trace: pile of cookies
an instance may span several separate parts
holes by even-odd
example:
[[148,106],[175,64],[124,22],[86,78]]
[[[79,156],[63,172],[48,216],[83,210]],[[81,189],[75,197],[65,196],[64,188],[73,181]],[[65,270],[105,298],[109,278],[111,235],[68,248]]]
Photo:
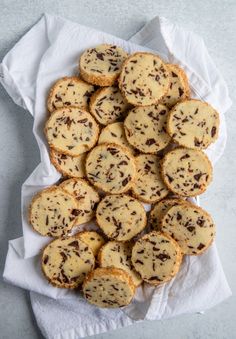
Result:
[[[212,179],[212,165],[203,150],[217,139],[219,127],[219,114],[207,103],[191,99],[187,76],[179,66],[165,63],[155,54],[140,52],[130,55],[118,46],[104,44],[86,50],[80,57],[79,64],[80,76],[66,77],[58,80],[51,89],[48,98],[47,107],[50,114],[45,125],[45,133],[50,149],[50,160],[65,180],[40,192],[33,198],[30,206],[29,221],[35,231],[42,235],[55,238],[42,250],[42,269],[45,276],[52,285],[62,288],[82,288],[84,296],[89,302],[100,307],[120,307],[130,303],[138,286],[145,282],[152,285],[162,284],[173,278],[179,270],[184,255],[200,255],[209,247],[215,237],[215,227],[211,216],[204,210],[189,202],[186,198],[197,196],[206,190]],[[96,218],[97,230],[75,231],[75,227],[85,224]],[[144,202],[152,205],[150,214],[145,212]]]

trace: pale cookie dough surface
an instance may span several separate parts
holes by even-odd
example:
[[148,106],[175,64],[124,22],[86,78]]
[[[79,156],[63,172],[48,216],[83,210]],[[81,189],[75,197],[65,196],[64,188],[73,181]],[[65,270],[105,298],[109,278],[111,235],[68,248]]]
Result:
[[160,232],[154,231],[148,234],[147,234],[137,241],[133,248],[132,253],[132,262],[137,272],[139,272],[144,281],[155,286],[168,281],[177,274],[181,264],[182,258],[181,250],[176,241],[169,236]]
[[133,154],[135,153],[135,149],[128,143],[125,133],[124,129],[124,125],[123,122],[115,122],[103,128],[101,132],[98,140],[98,144],[105,143],[114,143],[123,146],[127,147],[131,152]]
[[107,143],[96,146],[88,155],[86,161],[86,171],[87,177],[92,184],[106,192],[114,194],[126,192],[131,186],[136,174],[135,159],[127,148],[121,146],[116,144],[105,144]]
[[56,287],[65,288],[75,288],[82,283],[85,277],[94,267],[95,261],[94,256],[92,252],[89,247],[85,243],[80,240],[73,237],[62,239],[57,239],[48,244],[43,251],[42,258],[42,269],[49,282]]
[[46,137],[48,141],[50,147],[54,149],[59,152],[73,156],[77,156],[91,149],[95,144],[98,138],[99,128],[96,122],[93,117],[89,113],[84,110],[78,108],[72,107],[58,109],[53,112],[46,123],[45,130]]
[[87,83],[77,77],[65,77],[58,80],[53,86],[50,91],[48,98],[47,105],[49,112],[53,112],[55,110],[59,108],[65,107],[72,106],[88,110],[89,105],[89,101],[91,96],[95,90],[94,86]]
[[107,125],[112,123],[118,120],[121,120],[126,115],[127,111],[131,107],[127,101],[122,95],[118,87],[107,87],[100,89],[96,92],[95,92],[91,98],[90,107],[90,112],[99,123],[103,125]]
[[132,55],[124,62],[121,73],[119,79],[119,86],[123,94],[126,98],[128,102],[136,106],[147,106],[155,104],[166,94],[169,88],[170,83],[170,79],[168,70],[163,61],[156,55],[149,53],[139,52]]
[[59,172],[65,177],[69,177],[82,178],[86,176],[85,171],[85,165],[86,153],[84,153],[78,156],[74,157],[71,156],[66,154],[60,153],[52,149],[50,149],[50,159],[52,163]]
[[164,105],[158,104],[160,105],[154,105],[147,107],[137,107],[132,109],[129,113],[124,122],[125,132],[128,141],[133,147],[137,148],[140,152],[145,153],[156,153],[166,147],[170,141],[170,136],[167,134],[166,129],[167,122],[168,110]]
[[109,86],[113,85],[119,75],[121,71],[121,67],[128,55],[122,48],[114,45],[103,44],[97,46],[93,48],[89,48],[81,55],[79,64],[80,74],[83,79],[89,83],[100,86]]
[[70,194],[66,192],[59,187],[55,186],[52,186],[46,189],[45,189],[34,196],[31,203],[29,210],[29,221],[33,228],[39,233],[44,236],[60,237],[68,233],[74,225],[77,212],[78,204],[77,200]]
[[202,151],[184,148],[177,148],[165,154],[162,164],[162,173],[163,179],[169,189],[173,192],[181,196],[196,196],[202,193],[206,190],[212,179],[212,166],[208,158]]
[[78,202],[77,212],[75,221],[75,225],[79,225],[87,222],[91,220],[95,215],[96,204],[98,203],[100,199],[98,193],[91,185],[90,186],[86,180],[82,179],[71,178],[61,183],[60,186],[61,188],[76,198]]
[[171,111],[168,118],[167,128],[168,132],[175,142],[182,146],[195,149],[204,149],[206,148],[217,139],[218,135],[220,121],[219,118],[219,113],[211,106],[207,103],[192,99],[190,100],[186,100],[177,104]]
[[127,195],[124,194],[120,195],[109,195],[102,199],[98,205],[96,213],[96,217],[98,225],[106,235],[108,238],[113,239],[120,241],[127,241],[131,239],[142,231],[145,227],[147,222],[145,209],[141,203],[136,199]]
[[166,233],[172,236],[178,243],[181,248],[183,253],[189,255],[198,255],[204,252],[211,244],[215,236],[215,226],[213,221],[210,215],[204,210],[194,205],[190,204],[183,204],[181,205],[177,205],[170,208],[162,220],[161,230]]
[[161,222],[163,218],[169,209],[174,206],[180,204],[188,203],[188,201],[186,200],[175,198],[167,198],[160,201],[155,204],[150,212],[149,219],[149,226],[150,226],[152,230],[161,231]]
[[133,194],[139,199],[144,202],[149,203],[154,203],[164,198],[169,192],[168,188],[163,181],[161,174],[161,160],[158,156],[150,154],[141,154],[135,158],[136,162],[137,175],[133,184],[132,187]]
[[135,291],[135,287],[130,277],[126,271],[116,268],[98,268],[91,272],[86,278],[83,284],[83,291],[85,299],[89,302],[99,307],[114,308],[121,307],[129,304],[134,296]]
[[80,239],[89,246],[89,247],[92,251],[95,257],[96,257],[101,247],[105,244],[105,240],[100,234],[95,231],[84,231],[76,234],[76,237]]
[[99,253],[99,263],[100,267],[113,267],[120,268],[124,270],[129,274],[132,279],[135,286],[139,286],[142,282],[142,280],[139,274],[134,270],[133,265],[131,261],[132,249],[133,245],[129,242],[109,241],[111,242],[106,243],[101,249]]
[[161,101],[161,102],[169,108],[173,107],[178,102],[181,100],[188,98],[190,95],[190,91],[187,77],[183,69],[181,69],[178,65],[170,64],[166,64],[166,66],[169,72],[170,78],[170,86],[168,91]]

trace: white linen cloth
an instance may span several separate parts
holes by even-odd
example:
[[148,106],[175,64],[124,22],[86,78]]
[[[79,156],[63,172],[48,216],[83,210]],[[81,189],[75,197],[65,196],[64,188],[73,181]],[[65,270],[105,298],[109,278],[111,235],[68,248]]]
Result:
[[55,288],[49,285],[42,275],[38,255],[41,248],[50,240],[35,233],[27,222],[27,212],[29,203],[33,195],[43,188],[56,182],[61,176],[50,163],[47,145],[43,132],[43,128],[46,117],[45,99],[49,88],[57,78],[76,73],[79,54],[85,49],[104,42],[120,45],[130,53],[142,50],[151,50],[156,52],[167,61],[178,64],[186,70],[190,83],[192,96],[210,102],[220,113],[221,123],[219,140],[206,151],[213,163],[219,159],[223,152],[226,140],[226,129],[224,115],[231,104],[226,84],[214,64],[201,38],[191,32],[187,32],[163,18],[156,17],[150,22],[128,42],[107,34],[69,21],[59,17],[46,14],[14,47],[6,56],[0,66],[0,81],[15,102],[30,111],[34,118],[33,130],[40,149],[41,162],[22,186],[22,217],[23,237],[9,241],[9,248],[5,264],[4,277],[6,281],[31,291],[32,306],[39,327],[46,338],[72,339],[94,334],[129,325],[136,321],[168,318],[183,313],[197,312],[210,308],[230,296],[231,292],[224,275],[217,253],[215,244],[200,257],[186,257],[179,273],[172,281],[159,288],[147,286],[138,289],[134,301],[127,308],[116,310],[99,309],[88,304],[76,292]]

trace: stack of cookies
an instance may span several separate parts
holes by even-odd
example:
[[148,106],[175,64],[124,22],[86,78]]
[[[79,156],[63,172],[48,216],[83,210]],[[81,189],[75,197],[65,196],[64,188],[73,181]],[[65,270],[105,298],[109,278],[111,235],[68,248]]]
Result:
[[[51,89],[47,101],[47,107],[50,114],[45,125],[45,133],[50,149],[51,162],[62,175],[63,181],[38,193],[31,201],[29,221],[35,231],[42,235],[55,238],[42,250],[42,270],[49,283],[60,288],[81,288],[87,301],[99,307],[121,307],[130,303],[135,293],[135,289],[144,282],[153,285],[160,285],[172,279],[178,272],[184,255],[200,255],[211,245],[215,235],[215,225],[210,215],[204,210],[189,202],[186,198],[197,196],[206,190],[212,179],[212,165],[203,150],[217,139],[219,127],[219,115],[213,107],[202,101],[191,99],[187,76],[179,66],[165,63],[155,54],[140,52],[130,55],[118,46],[104,44],[87,50],[80,56],[79,65],[80,76],[66,77],[58,80]],[[78,226],[89,222],[96,219],[97,230],[76,232]],[[144,203],[152,204],[151,213],[146,213]]]

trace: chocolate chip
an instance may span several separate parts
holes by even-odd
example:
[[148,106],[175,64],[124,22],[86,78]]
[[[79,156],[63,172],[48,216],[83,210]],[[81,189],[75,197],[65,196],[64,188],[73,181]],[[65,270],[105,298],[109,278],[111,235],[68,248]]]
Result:
[[214,125],[211,130],[211,136],[214,137],[216,133],[216,128]]

